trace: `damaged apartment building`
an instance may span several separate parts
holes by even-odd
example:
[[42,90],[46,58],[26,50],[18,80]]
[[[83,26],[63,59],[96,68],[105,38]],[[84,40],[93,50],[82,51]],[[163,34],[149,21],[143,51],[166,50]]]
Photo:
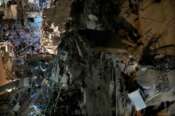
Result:
[[175,0],[0,0],[0,116],[175,116],[175,35],[175,26]]

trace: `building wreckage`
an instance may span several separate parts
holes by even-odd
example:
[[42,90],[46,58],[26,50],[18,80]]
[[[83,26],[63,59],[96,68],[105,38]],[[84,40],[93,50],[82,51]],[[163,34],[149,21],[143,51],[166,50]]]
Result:
[[[174,56],[160,55],[159,50],[164,48],[173,47],[175,46],[173,45],[162,46],[158,48],[152,49],[152,46],[161,38],[159,37],[150,38],[147,45],[144,46],[140,55],[139,59],[134,58],[131,54],[120,53],[116,54],[109,52],[95,50],[97,46],[106,46],[115,39],[120,40],[120,30],[124,30],[127,32],[127,36],[132,40],[132,42],[138,45],[143,44],[139,42],[140,36],[139,32],[128,22],[124,18],[120,16],[120,7],[122,2],[118,0],[117,1],[111,0],[74,0],[71,5],[70,20],[67,21],[66,26],[66,31],[61,36],[61,40],[58,46],[58,53],[55,61],[50,79],[55,82],[54,86],[55,90],[52,92],[50,101],[45,115],[53,116],[58,114],[62,116],[110,116],[114,115],[119,116],[132,116],[136,115],[137,105],[129,95],[131,93],[138,90],[144,101],[144,106],[141,112],[144,116],[150,115],[155,116],[157,112],[161,111],[161,110],[170,106],[174,103],[174,83],[173,79],[174,75]],[[174,114],[171,109],[170,113]],[[123,60],[127,58],[127,61]]]
[[[157,42],[161,40],[161,35],[153,35],[147,39],[147,41],[142,42],[142,35],[136,27],[131,23],[121,14],[122,10],[122,5],[127,1],[125,0],[52,0],[48,1],[51,7],[43,10],[43,20],[42,33],[43,45],[47,51],[43,56],[37,55],[33,56],[27,55],[25,59],[20,57],[15,60],[14,67],[15,76],[17,76],[21,90],[10,99],[10,104],[13,109],[20,109],[20,115],[26,115],[30,116],[37,115],[55,116],[59,114],[59,116],[136,116],[140,113],[144,116],[155,116],[159,111],[166,110],[171,115],[175,114],[174,110],[175,92],[174,88],[175,62],[175,56],[162,53],[164,49],[168,50],[169,49],[174,48],[174,44],[156,47]],[[129,5],[132,10],[132,13],[138,15],[138,11],[137,0],[129,0]],[[28,110],[24,110],[23,107],[19,108],[19,106],[26,106],[24,102],[27,98],[29,103],[30,101]],[[41,10],[35,6],[29,5],[28,9]],[[51,46],[54,48],[50,53],[57,53],[56,56],[48,54]],[[131,42],[122,43],[123,38],[127,38]],[[43,40],[49,38],[50,42]],[[27,81],[21,78],[27,77]],[[58,25],[62,29],[58,30]],[[108,49],[113,47],[116,49]],[[48,55],[49,58],[44,58]],[[58,46],[57,51],[55,49]]]

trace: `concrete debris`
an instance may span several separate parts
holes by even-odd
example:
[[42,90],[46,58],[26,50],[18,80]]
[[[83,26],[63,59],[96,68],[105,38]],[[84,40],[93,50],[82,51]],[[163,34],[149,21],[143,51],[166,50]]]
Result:
[[[0,57],[2,58],[4,67],[3,65],[0,68],[4,68],[6,74],[7,72],[7,77],[8,83],[0,86],[0,95],[8,96],[8,102],[4,104],[7,106],[6,115],[22,115],[22,116],[30,114],[30,106],[33,105],[37,106],[40,111],[46,110],[48,97],[51,91],[49,87],[51,84],[47,78],[50,73],[45,73],[50,71],[51,66],[49,65],[51,60],[54,59],[52,55],[42,51],[42,47],[40,43],[41,39],[41,35],[42,17],[41,13],[35,11],[35,15],[29,15],[29,17],[25,17],[24,25],[20,24],[19,20],[13,20],[9,19],[9,20],[4,19],[0,24]],[[59,29],[54,29],[55,35],[60,35],[56,32]],[[3,115],[3,112],[0,112],[0,115]],[[22,0],[17,2],[23,2]],[[27,10],[27,5],[26,8]],[[38,111],[33,111],[36,112]]]
[[[99,43],[108,43],[113,36],[113,31],[119,37],[124,37],[129,39],[135,44],[139,46],[143,44],[140,40],[141,36],[136,28],[125,19],[119,15],[120,11],[120,0],[116,1],[110,0],[106,1],[90,0],[73,0],[71,8],[71,19],[67,23],[65,32],[60,37],[60,42],[58,46],[58,52],[55,60],[50,78],[55,84],[55,90],[53,91],[51,99],[46,112],[46,115],[52,116],[58,114],[62,116],[68,115],[72,116],[74,115],[83,116],[81,115],[93,116],[97,115],[102,116],[110,116],[114,115],[121,116],[125,115],[128,116],[134,116],[137,111],[142,111],[146,114],[149,108],[153,106],[158,106],[162,103],[170,102],[174,102],[173,85],[169,80],[173,74],[170,70],[173,68],[169,68],[165,71],[162,71],[157,65],[145,62],[148,57],[151,61],[154,59],[158,49],[152,51],[151,47],[155,40],[156,39],[151,40],[146,47],[144,46],[143,54],[138,62],[135,56],[129,55],[124,59],[116,55],[106,52],[96,51],[95,47],[99,46]],[[134,8],[134,13],[137,14],[138,1],[131,2]],[[136,98],[140,99],[140,102],[136,102]]]
[[[8,106],[12,110],[8,112],[13,115],[30,116],[38,115],[43,116],[55,116],[59,114],[59,116],[134,116],[140,113],[146,116],[155,114],[163,109],[167,109],[170,114],[174,114],[175,90],[175,81],[174,77],[175,73],[175,56],[164,54],[160,51],[165,48],[174,47],[174,44],[156,47],[156,44],[162,35],[150,38],[146,44],[141,41],[141,35],[137,29],[124,18],[120,14],[123,0],[71,0],[29,0],[25,4],[24,1],[18,0],[22,7],[17,6],[13,4],[6,8],[5,18],[16,19],[9,24],[0,24],[0,55],[5,66],[5,70],[13,75],[7,76],[10,80],[8,84],[0,87],[0,92],[11,94]],[[101,50],[96,50],[100,47],[104,48],[108,47],[114,43],[122,43],[124,37],[126,43],[136,49],[142,47],[141,52],[138,57],[122,44],[121,45],[124,50],[113,54],[113,49],[109,51]],[[134,14],[139,15],[140,0],[129,0],[129,6]],[[21,24],[17,21],[17,13],[22,16],[19,17]]]
[[[54,68],[52,74],[57,74],[53,76],[58,78],[57,86],[59,87],[59,96],[54,96],[59,98],[58,99],[54,98],[51,104],[55,103],[56,106],[50,112],[49,110],[47,115],[54,115],[58,113],[61,115],[63,114],[61,112],[67,113],[69,112],[64,112],[64,108],[60,108],[65,106],[60,104],[64,101],[68,106],[68,110],[71,110],[71,115],[75,115],[79,111],[78,115],[92,115],[97,114],[102,116],[111,115],[113,113],[109,110],[115,107],[117,111],[113,110],[118,114],[128,113],[129,114],[133,111],[128,109],[129,106],[131,110],[133,105],[131,105],[127,96],[127,92],[125,92],[125,86],[120,82],[124,79],[120,75],[120,70],[118,64],[114,61],[118,60],[117,56],[112,56],[111,54],[101,53],[96,52],[92,49],[91,49],[89,45],[83,41],[80,35],[78,35],[74,32],[65,33],[59,46],[58,51],[64,51],[69,54],[67,54],[67,59],[63,59],[62,52],[58,52],[58,60],[55,64],[57,68]],[[73,110],[73,103],[66,100],[63,96],[68,93],[72,96],[66,98],[71,100],[71,97],[75,95],[74,99],[73,101],[78,103],[76,107],[80,108]],[[75,94],[80,94],[80,98],[76,100],[78,96]],[[114,83],[114,87],[110,87],[111,83]],[[113,99],[117,103],[112,104]],[[77,44],[80,47],[77,50]],[[85,104],[80,107],[79,104]],[[80,112],[85,111],[83,114]],[[81,53],[78,51],[81,50]],[[82,89],[80,89],[83,88],[83,92]],[[111,91],[111,93],[108,92]],[[86,109],[83,108],[86,107]]]
[[59,37],[60,38],[61,33],[63,33],[60,29],[60,27],[55,25],[56,24],[52,23],[49,25],[45,24],[43,28],[43,38],[41,42],[42,46],[44,50],[44,52],[46,52],[50,54],[56,55],[57,54],[57,50],[58,42],[60,41]]
[[156,68],[150,67],[146,67],[148,68],[145,68],[140,71],[138,71],[138,76],[137,80],[139,84],[143,87],[144,91],[144,93],[147,97],[147,104],[150,105],[157,105],[162,103],[163,102],[167,101],[171,102],[174,101],[175,94],[174,93],[174,87],[173,83],[174,83],[172,74],[174,73],[174,70],[169,71],[167,72],[155,69]]

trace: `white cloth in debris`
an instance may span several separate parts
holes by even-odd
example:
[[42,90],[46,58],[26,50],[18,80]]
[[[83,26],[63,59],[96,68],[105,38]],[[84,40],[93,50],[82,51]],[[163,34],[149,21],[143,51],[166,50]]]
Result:
[[128,94],[129,97],[131,101],[134,105],[137,111],[139,111],[147,107],[146,106],[146,105],[139,91],[140,90],[137,90],[133,92]]

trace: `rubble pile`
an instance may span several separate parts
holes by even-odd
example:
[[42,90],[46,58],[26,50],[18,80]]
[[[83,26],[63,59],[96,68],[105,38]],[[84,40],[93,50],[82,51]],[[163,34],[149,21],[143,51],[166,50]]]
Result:
[[[134,112],[133,107],[130,102],[127,96],[127,91],[125,86],[125,82],[121,75],[122,71],[120,71],[119,64],[120,61],[116,55],[101,52],[97,52],[93,47],[93,42],[96,36],[99,38],[103,36],[97,36],[104,32],[111,37],[112,35],[112,30],[116,30],[112,26],[112,21],[115,21],[115,15],[117,18],[119,11],[117,11],[118,7],[118,2],[111,1],[85,1],[77,0],[72,3],[71,18],[72,18],[66,25],[66,32],[61,35],[60,42],[58,46],[58,52],[53,68],[52,74],[50,78],[56,85],[56,89],[53,91],[48,108],[47,107],[46,115],[54,115],[58,114],[63,116],[68,115],[89,115],[91,116],[96,115],[109,116],[113,114],[122,115],[130,115]],[[105,4],[107,7],[104,12],[98,11]],[[93,7],[96,3],[97,7],[94,11],[91,7]],[[85,35],[91,34],[93,38]],[[104,18],[97,18],[101,16]],[[114,14],[114,8],[116,12]],[[80,3],[82,3],[80,8]],[[107,39],[110,40],[110,38]]]
[[[25,4],[19,0],[22,6],[24,5],[26,8],[21,15],[28,14],[27,18],[23,19],[26,15],[21,17],[20,21],[14,19],[10,22],[6,23],[0,25],[0,53],[3,63],[6,64],[5,70],[10,73],[9,77],[10,83],[0,87],[1,93],[5,91],[8,95],[8,102],[6,106],[9,110],[7,115],[36,116],[90,116],[137,116],[140,114],[144,116],[156,116],[158,112],[164,110],[173,115],[175,96],[174,80],[175,70],[174,56],[160,51],[164,49],[174,48],[174,44],[170,45],[156,47],[156,45],[160,38],[159,36],[155,36],[148,38],[143,43],[142,36],[133,24],[129,23],[121,14],[122,4],[127,1],[117,0],[47,0],[37,0],[39,1],[29,0]],[[138,2],[129,0],[129,6],[134,14],[138,16]]]
[[[7,77],[5,77],[8,83],[4,85],[0,85],[0,95],[8,97],[8,103],[3,104],[0,108],[6,108],[0,114],[1,115],[28,115],[33,105],[41,105],[41,104],[45,105],[47,101],[47,96],[42,93],[49,94],[47,85],[47,79],[48,75],[46,73],[50,68],[49,64],[53,57],[51,54],[47,54],[42,48],[41,43],[40,45],[41,37],[42,15],[39,11],[35,10],[35,15],[30,15],[30,13],[34,11],[30,9],[26,12],[21,10],[18,14],[22,13],[27,14],[29,12],[29,16],[25,15],[24,17],[17,17],[20,19],[11,19],[11,17],[4,19],[0,23],[0,51],[0,56],[2,59],[4,67],[0,67],[1,68],[5,68],[6,73]],[[17,1],[17,8],[21,7],[27,3],[23,4],[24,1]],[[42,97],[42,102],[37,98]],[[19,5],[18,3],[23,2]]]
[[[90,43],[82,38],[76,31],[65,32],[61,39],[61,43],[59,44],[58,53],[50,79],[56,83],[56,89],[57,90],[53,91],[46,115],[54,115],[59,114],[64,116],[67,115],[92,115],[96,114],[101,116],[112,115],[133,115],[135,114],[133,106],[128,98],[128,94],[133,91],[139,89],[141,93],[147,108],[143,112],[144,115],[148,115],[149,108],[155,106],[159,106],[163,103],[170,103],[170,104],[174,102],[174,83],[173,79],[175,70],[173,68],[163,71],[156,67],[149,65],[139,65],[136,60],[132,59],[127,62],[122,62],[123,59],[117,55],[109,53],[102,52],[98,52],[90,46]],[[162,109],[163,109],[169,106],[163,106]],[[151,112],[155,112],[152,109]],[[129,56],[126,58],[130,59]]]
[[118,65],[118,60],[117,56],[110,54],[97,52],[90,47],[88,43],[83,40],[81,36],[76,33],[77,32],[71,31],[73,32],[66,32],[61,39],[61,43],[59,45],[58,51],[57,60],[54,67],[51,78],[56,84],[58,89],[53,93],[53,97],[49,106],[48,109],[47,115],[54,115],[58,114],[63,116],[68,115],[94,115],[94,114],[102,116],[110,115],[114,114],[123,115],[123,114],[130,115],[132,112],[132,107],[127,96],[126,88],[124,84],[124,79],[122,78],[120,69]]
[[[121,40],[122,37],[129,38],[137,46],[143,45],[139,40],[141,36],[138,31],[129,23],[125,19],[119,15],[121,2],[112,0],[108,1],[89,0],[85,1],[79,0],[72,1],[71,10],[71,16],[66,25],[66,30],[60,37],[60,43],[58,46],[58,53],[54,63],[51,76],[49,78],[54,84],[55,82],[47,109],[45,114],[51,116],[58,114],[62,116],[83,116],[85,115],[92,116],[96,115],[105,116],[117,115],[118,116],[124,115],[129,116],[133,116],[140,112],[146,116],[150,114],[155,115],[161,110],[170,107],[168,106],[174,102],[174,89],[172,80],[174,72],[174,65],[171,63],[171,67],[166,67],[166,71],[159,68],[161,64],[157,66],[158,61],[155,56],[159,53],[156,49],[152,51],[151,44],[157,41],[153,38],[144,48],[138,61],[130,52],[124,59],[117,54],[113,54],[105,52],[96,51],[95,46],[103,46],[104,43],[108,43],[113,39]],[[122,35],[121,30],[126,31],[127,35]],[[151,63],[147,63],[145,59],[150,59]],[[166,62],[162,62],[162,64],[166,64]],[[161,105],[166,104],[168,105]]]
[[[32,113],[34,113],[33,116],[37,111],[39,114],[42,110],[46,109],[46,107],[48,103],[48,96],[50,93],[49,89],[48,75],[50,75],[45,72],[50,71],[50,64],[49,66],[50,60],[48,60],[53,58],[46,58],[44,57],[36,58],[36,55],[35,58],[32,58],[24,59],[24,64],[19,64],[18,62],[19,66],[18,69],[15,70],[16,75],[20,80],[18,85],[17,86],[18,90],[19,89],[12,97],[11,95],[11,100],[10,104],[12,109],[16,107],[17,104],[19,106],[18,110],[11,110],[13,111],[9,113],[11,113],[15,112],[20,115],[32,115]],[[39,110],[34,109],[33,108],[39,108],[37,109]]]

